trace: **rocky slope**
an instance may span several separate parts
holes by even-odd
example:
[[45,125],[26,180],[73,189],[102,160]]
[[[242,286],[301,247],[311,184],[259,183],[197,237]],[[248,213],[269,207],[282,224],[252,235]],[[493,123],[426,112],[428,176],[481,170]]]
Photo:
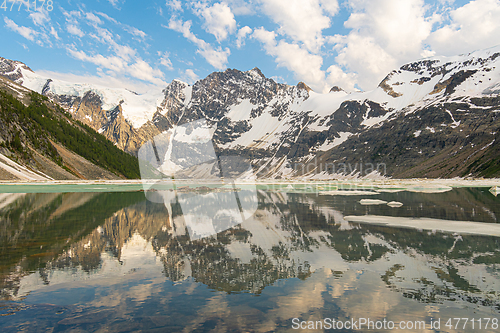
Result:
[[106,179],[137,178],[139,174],[139,166],[136,159],[120,150],[102,136],[89,127],[73,119],[71,115],[60,107],[49,101],[47,97],[38,94],[5,78],[0,77],[0,179],[15,180],[81,179]]
[[[278,83],[266,77],[256,68],[245,72],[229,69],[223,72],[215,72],[191,86],[176,80],[161,91],[138,95],[126,90],[69,83],[40,77],[23,64],[0,58],[0,74],[47,96],[61,105],[76,118],[97,130],[124,150],[134,155],[147,140],[176,126],[204,118],[215,131],[213,139],[217,153],[223,155],[236,155],[248,158],[261,178],[286,178],[293,177],[330,178],[344,175],[410,177],[500,176],[499,123],[498,119],[500,84],[500,46],[489,49],[449,58],[435,57],[407,64],[389,74],[374,91],[347,93],[337,87],[332,88],[329,94],[317,94],[304,83],[293,86]],[[163,164],[176,163],[161,156]]]

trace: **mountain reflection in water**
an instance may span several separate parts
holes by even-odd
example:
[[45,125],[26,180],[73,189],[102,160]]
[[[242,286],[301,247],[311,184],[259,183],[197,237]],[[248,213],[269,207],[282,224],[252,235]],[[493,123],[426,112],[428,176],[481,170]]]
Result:
[[[252,217],[237,225],[209,237],[192,240],[178,203],[168,207],[145,200],[144,193],[81,193],[17,194],[0,197],[0,292],[0,331],[5,332],[30,330],[59,332],[66,331],[150,331],[290,331],[293,317],[305,320],[368,318],[375,320],[423,320],[429,323],[431,319],[500,317],[500,242],[498,237],[406,229],[345,221],[344,216],[362,215],[434,218],[436,225],[446,220],[496,223],[500,215],[500,200],[482,188],[460,188],[444,193],[380,193],[375,199],[403,202],[404,206],[394,208],[384,205],[360,205],[361,196],[344,196],[258,191],[258,209]],[[440,331],[448,331],[443,322]]]

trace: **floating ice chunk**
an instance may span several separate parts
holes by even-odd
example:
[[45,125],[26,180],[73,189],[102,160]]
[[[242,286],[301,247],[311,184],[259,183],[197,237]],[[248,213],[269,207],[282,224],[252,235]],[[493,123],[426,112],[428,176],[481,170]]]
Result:
[[377,192],[371,191],[353,190],[336,190],[332,191],[322,191],[318,193],[321,195],[342,195],[346,196],[357,195],[377,195],[381,193]]
[[361,199],[360,202],[361,205],[377,205],[386,204],[387,202],[387,201],[375,199]]
[[439,185],[426,184],[422,185],[414,186],[408,188],[407,191],[411,192],[432,193],[442,193],[447,192],[452,190],[452,187],[444,185]]
[[398,217],[384,216],[367,215],[363,216],[344,216],[345,221],[378,225],[390,227],[408,228],[413,229],[444,232],[448,233],[469,234],[491,236],[500,237],[500,224],[490,223],[446,220],[427,218],[416,218]]
[[387,203],[387,205],[393,208],[395,208],[403,206],[403,203],[395,201],[390,201],[392,202]]

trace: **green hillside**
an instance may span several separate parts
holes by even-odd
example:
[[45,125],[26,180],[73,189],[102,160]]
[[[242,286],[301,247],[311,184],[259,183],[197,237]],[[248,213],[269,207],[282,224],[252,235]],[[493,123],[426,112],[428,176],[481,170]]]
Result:
[[72,119],[71,115],[60,107],[50,102],[48,98],[32,91],[29,96],[29,105],[27,106],[6,91],[0,91],[0,126],[1,146],[15,152],[18,158],[27,163],[33,160],[33,149],[52,160],[59,165],[64,167],[61,157],[50,141],[57,142],[96,165],[127,178],[140,178],[139,165],[137,159],[119,149],[102,135],[79,121]]

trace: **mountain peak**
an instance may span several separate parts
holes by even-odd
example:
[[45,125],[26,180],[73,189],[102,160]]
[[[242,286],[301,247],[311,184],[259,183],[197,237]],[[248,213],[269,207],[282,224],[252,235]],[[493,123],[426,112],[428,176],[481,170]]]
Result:
[[19,61],[12,60],[1,57],[0,58],[0,75],[12,81],[16,81],[23,76],[20,69],[24,69],[34,73],[32,69],[30,68],[25,64]]
[[345,90],[337,86],[333,86],[330,90],[329,92],[331,93],[332,92],[345,92]]
[[308,91],[308,92],[313,91],[310,87],[303,82],[302,81],[298,83],[297,86],[298,89],[304,89]]
[[263,77],[265,77],[264,75],[258,67],[255,67],[251,70],[249,71],[252,71],[258,74]]

